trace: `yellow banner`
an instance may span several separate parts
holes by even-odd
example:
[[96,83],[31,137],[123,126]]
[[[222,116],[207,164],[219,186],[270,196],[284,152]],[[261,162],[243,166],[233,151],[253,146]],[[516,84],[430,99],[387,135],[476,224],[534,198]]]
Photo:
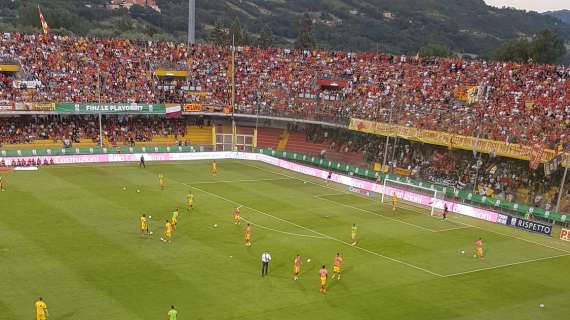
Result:
[[[509,144],[505,142],[485,139],[479,139],[478,144],[476,137],[458,135],[449,133],[408,127],[395,125],[389,125],[385,123],[352,118],[350,122],[349,129],[367,133],[385,136],[397,136],[408,140],[421,142],[429,144],[467,150],[472,150],[476,147],[477,152],[488,153],[495,153],[496,155],[523,160],[530,160],[532,146],[524,146],[517,144]],[[556,151],[545,148],[541,158],[541,162],[549,161],[556,156]]]
[[20,70],[20,66],[15,64],[0,64],[0,72],[19,72]]
[[209,96],[209,93],[207,92],[194,91],[190,91],[189,94],[192,96],[198,96],[205,97]]
[[158,69],[154,71],[155,76],[162,77],[186,77],[188,76],[188,72],[184,70],[172,70],[162,69]]
[[191,104],[185,104],[183,110],[184,108],[184,112],[199,112],[203,111],[203,105],[199,103],[193,103]]

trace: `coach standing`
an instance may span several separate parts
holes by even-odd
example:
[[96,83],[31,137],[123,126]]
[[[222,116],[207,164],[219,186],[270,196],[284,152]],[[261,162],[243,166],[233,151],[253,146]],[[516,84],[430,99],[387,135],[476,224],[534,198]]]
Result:
[[268,267],[271,260],[271,256],[269,252],[266,251],[262,253],[261,258],[262,263],[261,276],[263,277],[267,275],[268,273]]

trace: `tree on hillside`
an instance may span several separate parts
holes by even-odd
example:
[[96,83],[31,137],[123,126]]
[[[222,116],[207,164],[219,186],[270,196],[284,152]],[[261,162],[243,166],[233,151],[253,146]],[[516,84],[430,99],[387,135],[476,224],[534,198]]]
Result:
[[215,23],[214,29],[212,30],[208,36],[209,40],[210,41],[219,46],[227,46],[228,44],[228,35],[227,31],[222,19],[218,18]]
[[529,61],[532,57],[532,47],[530,41],[524,40],[515,40],[509,41],[497,49],[494,55],[494,59],[501,61],[506,61],[520,63],[525,63]]
[[311,49],[315,47],[315,41],[313,35],[313,23],[311,18],[308,13],[305,13],[299,21],[298,26],[298,33],[297,38],[295,42],[295,47],[301,49]]
[[258,39],[257,40],[257,46],[261,48],[265,48],[272,47],[274,43],[274,36],[272,31],[268,24],[265,24],[262,30]]
[[533,41],[532,44],[532,53],[534,61],[538,63],[553,64],[559,63],[561,59],[566,53],[566,49],[563,41],[555,34],[548,30],[546,30],[539,33]]
[[445,58],[454,56],[453,52],[448,48],[444,46],[443,45],[430,43],[428,45],[421,47],[418,53],[420,57],[443,57]]
[[234,41],[236,46],[245,46],[249,45],[250,37],[246,30],[243,28],[238,17],[236,17],[232,23],[230,27],[229,34],[229,39],[228,39],[230,46],[232,43],[232,41]]
[[566,49],[562,40],[555,34],[550,31],[546,30],[541,32],[530,42],[527,40],[514,40],[506,42],[505,44],[496,50],[494,57],[496,60],[520,63],[525,63],[531,60],[536,63],[549,64],[555,64],[560,62],[562,57],[566,54]]

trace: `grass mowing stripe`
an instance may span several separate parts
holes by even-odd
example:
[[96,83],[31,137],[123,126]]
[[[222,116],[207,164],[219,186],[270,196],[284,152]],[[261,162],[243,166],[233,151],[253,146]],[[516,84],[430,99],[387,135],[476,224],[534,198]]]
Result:
[[208,184],[229,183],[240,183],[255,182],[274,181],[293,180],[290,178],[270,178],[266,179],[252,179],[232,180],[212,181],[204,181],[192,182],[192,184]]
[[439,277],[443,277],[441,274],[433,272],[433,271],[414,265],[401,260],[386,256],[370,250],[357,246],[352,246],[352,244],[334,237],[327,235],[306,227],[297,224],[288,220],[280,218],[270,214],[246,205],[200,188],[179,182],[189,187],[218,198],[231,203],[245,207],[269,217],[276,219],[276,220],[284,222],[306,230],[327,238],[327,239],[335,241],[344,244],[348,246],[377,256],[412,268]]
[[498,269],[513,266],[531,263],[541,261],[554,259],[564,257],[570,256],[570,254],[563,254],[559,255],[553,256],[533,259],[506,264],[490,267],[482,268],[474,270],[467,271],[444,275],[443,277],[452,277],[469,274],[475,273],[483,271]]
[[[570,251],[563,249],[551,246],[538,242],[497,231],[492,230],[478,226],[466,223],[459,221],[453,221],[456,223],[462,225],[466,227],[475,228],[502,236],[511,238],[523,241],[551,249],[570,254]],[[260,169],[259,170],[290,178],[309,183],[328,189],[338,191],[338,190],[327,185],[325,185],[308,180],[305,180],[294,176],[260,167],[250,164],[244,162],[244,165],[256,168]],[[339,191],[341,192],[346,192],[344,191]]]
[[271,231],[297,237],[304,237],[318,239],[328,239],[328,238],[321,236],[316,236],[300,234],[288,232],[268,227],[265,226],[260,224],[255,223],[252,221],[248,219],[242,217],[241,219],[254,226]]
[[392,218],[373,211],[368,210],[349,205],[332,200],[319,196],[314,196],[314,198],[315,198],[333,203],[356,210],[363,212],[381,217],[386,219],[400,223],[429,232],[438,232],[438,231],[418,225],[411,223],[406,222],[399,219]]

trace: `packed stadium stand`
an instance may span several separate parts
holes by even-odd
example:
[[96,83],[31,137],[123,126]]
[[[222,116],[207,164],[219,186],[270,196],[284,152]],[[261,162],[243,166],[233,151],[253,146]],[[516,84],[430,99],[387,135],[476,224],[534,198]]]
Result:
[[[500,63],[477,60],[445,59],[421,59],[414,57],[345,52],[277,49],[238,48],[235,62],[236,84],[236,112],[269,114],[345,123],[351,117],[388,122],[391,114],[393,122],[401,125],[449,132],[523,144],[540,143],[552,149],[569,142],[567,131],[570,123],[570,69],[562,66]],[[172,102],[201,102],[210,106],[223,107],[229,104],[231,60],[229,49],[207,45],[186,46],[162,42],[138,42],[129,40],[76,38],[56,35],[29,35],[5,33],[0,41],[0,57],[8,57],[18,62],[23,71],[19,77],[36,84],[34,88],[10,86],[13,74],[3,72],[0,89],[0,100],[48,102]],[[164,88],[154,72],[164,65],[191,70],[189,80]]]
[[[568,150],[570,139],[570,68],[550,65],[500,63],[478,60],[424,58],[367,53],[279,49],[237,48],[233,70],[230,49],[208,45],[186,45],[161,42],[144,42],[121,39],[95,39],[53,35],[31,35],[4,33],[0,40],[0,59],[16,66],[19,71],[0,71],[0,101],[12,107],[29,103],[85,102],[118,103],[165,103],[188,104],[202,111],[227,111],[231,101],[231,72],[235,70],[235,113],[315,120],[347,126],[350,117],[497,141],[525,146],[537,145],[558,151]],[[551,209],[556,197],[559,178],[528,169],[528,161],[503,159],[496,161],[495,155],[485,155],[476,160],[469,151],[448,150],[401,139],[384,154],[385,139],[342,130],[306,126],[302,128],[267,128],[260,126],[257,132],[257,146],[296,152],[370,167],[387,157],[390,167],[408,169],[412,176],[439,183],[451,180],[467,186],[474,175],[475,161],[483,161],[476,186],[471,186],[477,193],[500,199],[513,200]],[[4,150],[27,147],[96,146],[99,142],[99,124],[96,116],[43,116],[0,117],[0,144]],[[214,140],[212,126],[194,118],[170,118],[151,116],[105,116],[102,121],[104,144],[112,146],[137,145],[212,145]],[[161,76],[157,69],[188,70],[188,77]],[[221,125],[220,133],[229,129]]]

